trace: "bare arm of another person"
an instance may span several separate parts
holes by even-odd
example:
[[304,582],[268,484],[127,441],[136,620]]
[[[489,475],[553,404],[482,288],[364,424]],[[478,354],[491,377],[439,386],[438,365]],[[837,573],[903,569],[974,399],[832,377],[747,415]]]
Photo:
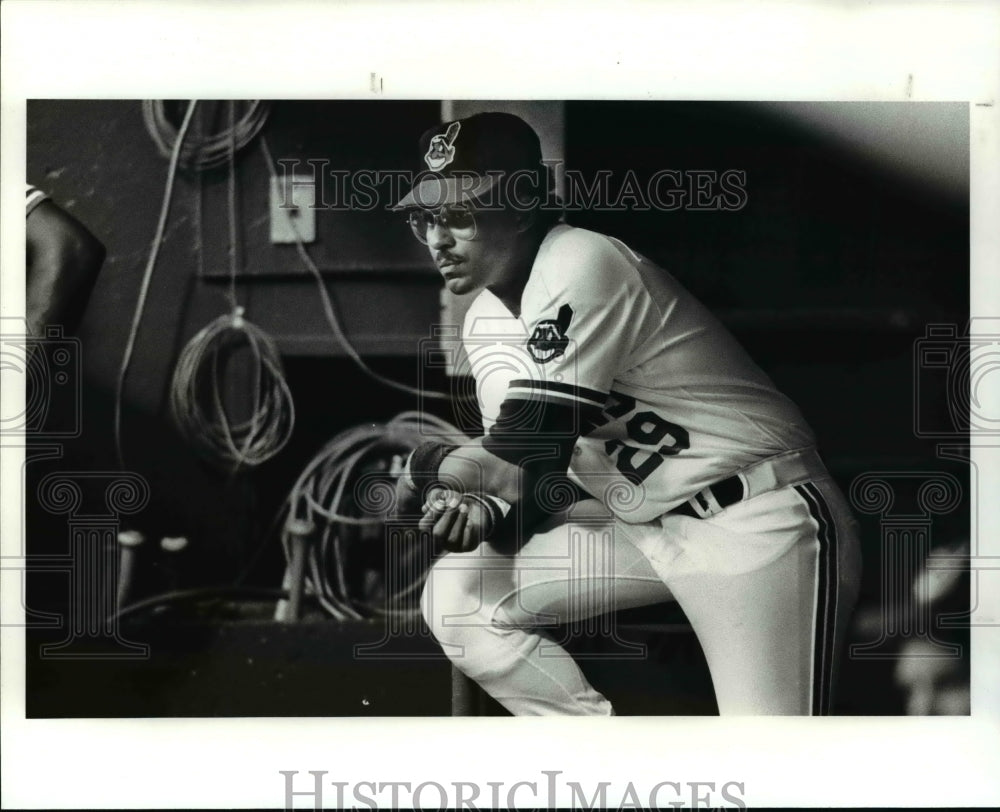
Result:
[[43,336],[48,325],[62,325],[67,333],[73,332],[79,324],[106,253],[104,245],[80,222],[50,200],[44,200],[31,211],[26,220],[26,315],[30,333],[36,336]]

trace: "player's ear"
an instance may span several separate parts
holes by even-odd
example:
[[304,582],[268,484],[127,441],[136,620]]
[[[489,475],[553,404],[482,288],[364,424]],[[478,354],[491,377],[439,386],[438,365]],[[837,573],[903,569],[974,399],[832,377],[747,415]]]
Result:
[[518,233],[525,233],[533,228],[537,221],[537,208],[524,211],[517,211],[514,215]]

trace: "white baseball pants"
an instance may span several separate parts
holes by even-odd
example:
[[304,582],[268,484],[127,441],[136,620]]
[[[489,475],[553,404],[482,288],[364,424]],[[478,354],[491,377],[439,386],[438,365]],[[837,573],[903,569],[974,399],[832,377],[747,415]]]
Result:
[[446,555],[437,561],[428,576],[420,606],[432,632],[454,664],[515,715],[612,715],[611,703],[589,684],[576,663],[545,628],[617,610],[676,599],[689,619],[705,653],[721,714],[816,715],[828,713],[838,658],[858,592],[860,569],[856,524],[838,487],[826,477],[755,495],[705,520],[671,513],[645,524],[628,524],[612,518],[597,500],[582,502],[539,529],[515,556],[502,555],[487,543],[471,553]]

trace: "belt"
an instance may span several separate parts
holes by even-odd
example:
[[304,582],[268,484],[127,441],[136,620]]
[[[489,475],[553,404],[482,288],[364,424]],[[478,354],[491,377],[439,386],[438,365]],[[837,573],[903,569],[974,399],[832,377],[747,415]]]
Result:
[[701,519],[708,518],[741,501],[786,486],[827,476],[826,469],[814,447],[785,453],[753,464],[700,490],[688,500],[667,512]]

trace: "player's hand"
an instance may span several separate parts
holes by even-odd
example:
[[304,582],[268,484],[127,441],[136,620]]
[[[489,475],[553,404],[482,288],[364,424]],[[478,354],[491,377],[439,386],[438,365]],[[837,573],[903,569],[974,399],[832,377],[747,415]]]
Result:
[[396,482],[395,491],[395,501],[389,518],[396,520],[420,517],[422,504],[420,490],[405,476],[399,476]]
[[476,549],[485,537],[489,516],[478,502],[448,489],[434,487],[428,495],[428,499],[423,508],[424,513],[419,523],[419,528],[430,531],[437,547],[454,552],[468,552]]

